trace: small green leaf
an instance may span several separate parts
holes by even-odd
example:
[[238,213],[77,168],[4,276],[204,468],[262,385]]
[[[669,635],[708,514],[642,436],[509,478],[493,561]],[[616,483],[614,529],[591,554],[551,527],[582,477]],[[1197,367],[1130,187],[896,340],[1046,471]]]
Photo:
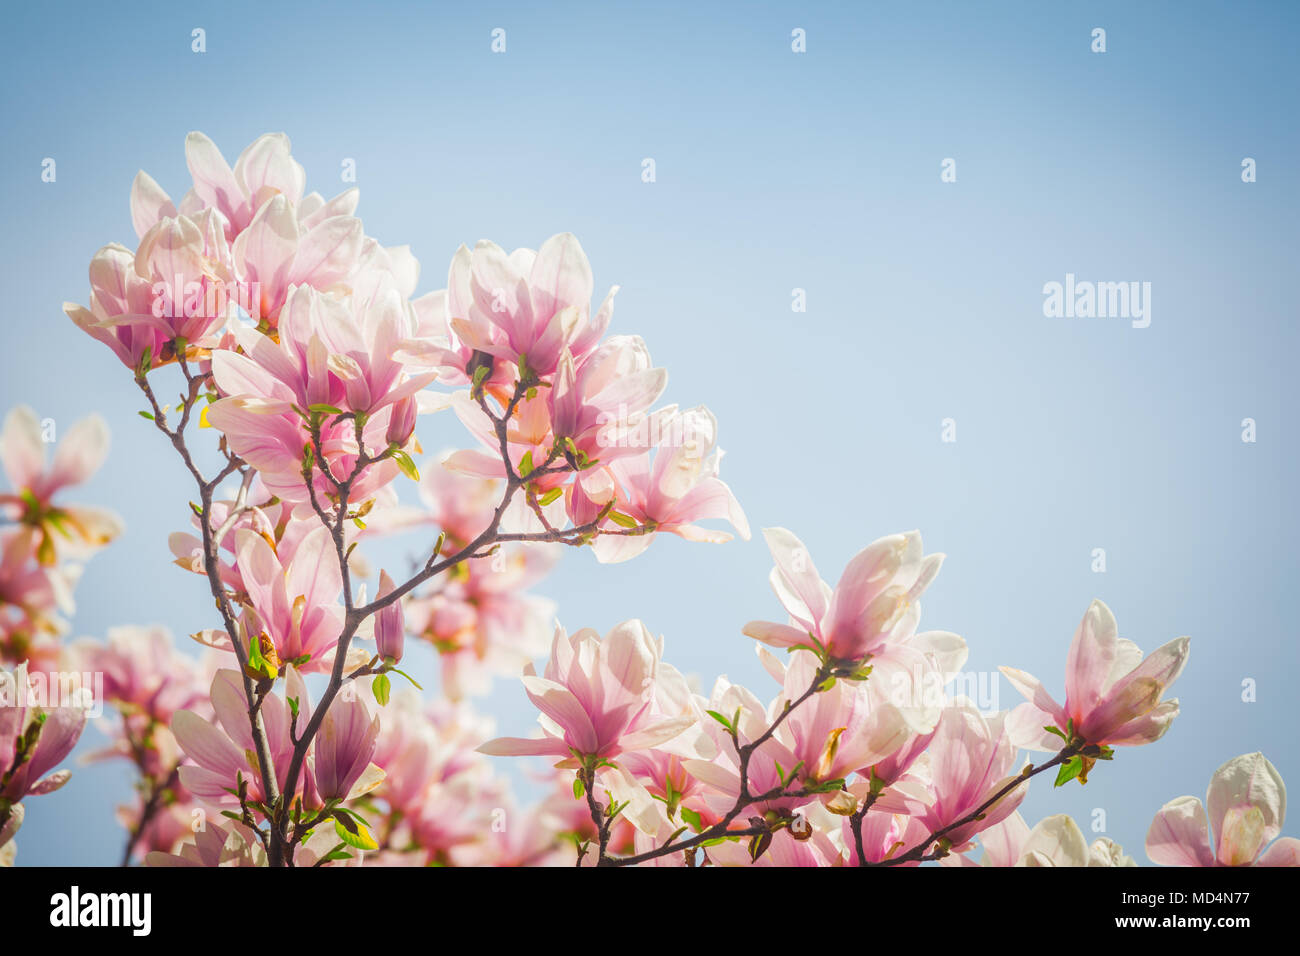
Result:
[[1083,769],[1082,759],[1076,755],[1068,760],[1065,764],[1061,766],[1054,784],[1055,787],[1060,787],[1079,776]]
[[1068,743],[1068,739],[1063,731],[1054,726],[1044,726],[1044,730],[1059,737]]
[[719,712],[712,710],[706,710],[707,714],[712,717],[726,729],[731,733],[735,732],[732,722]]
[[[335,816],[335,830],[340,839],[347,845],[360,850],[377,850],[379,846],[367,828],[349,820],[347,824],[341,822],[349,818]],[[349,825],[355,829],[349,830]]]
[[326,403],[314,403],[308,406],[308,410],[313,413],[339,415],[345,413],[341,409]]
[[680,813],[682,817],[694,830],[698,832],[704,830],[702,818],[698,812],[688,807],[680,807]]
[[573,785],[573,794],[575,799],[581,799],[585,793],[585,790],[583,782],[580,778],[575,777]]
[[143,418],[150,421],[155,421],[155,417],[152,413],[142,410],[137,413]]
[[391,692],[391,682],[387,675],[381,673],[375,677],[372,683],[372,690],[376,700],[381,706],[386,706],[389,701]]
[[621,527],[629,529],[637,527],[637,523],[635,519],[627,515],[611,510],[608,515],[609,519]]
[[527,477],[534,469],[533,463],[532,450],[529,449],[522,458],[519,465],[518,472],[520,477]]
[[557,487],[552,489],[539,498],[539,503],[543,506],[549,505],[559,498],[564,493],[562,488]]
[[410,456],[399,449],[393,449],[391,455],[404,475],[414,481],[419,481],[419,472]]

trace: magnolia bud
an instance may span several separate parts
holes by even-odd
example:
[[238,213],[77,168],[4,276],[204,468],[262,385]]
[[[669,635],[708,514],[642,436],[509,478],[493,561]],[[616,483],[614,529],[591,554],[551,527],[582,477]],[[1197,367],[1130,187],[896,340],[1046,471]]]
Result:
[[[400,599],[379,610],[375,616],[375,634],[378,655],[382,661],[397,663],[402,659],[404,648],[404,617]],[[381,571],[378,597],[383,598],[394,590],[394,583],[386,571]]]
[[386,435],[387,442],[404,447],[414,431],[418,409],[417,403],[414,396],[407,396],[394,403],[391,408],[390,419]]

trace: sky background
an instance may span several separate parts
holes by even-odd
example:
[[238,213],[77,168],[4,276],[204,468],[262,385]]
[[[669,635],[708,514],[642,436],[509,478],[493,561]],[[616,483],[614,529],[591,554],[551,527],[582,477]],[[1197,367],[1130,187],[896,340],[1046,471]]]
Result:
[[[171,451],[136,413],[143,404],[124,367],[62,315],[62,301],[86,302],[88,260],[107,241],[135,242],[127,205],[132,176],[144,167],[176,198],[188,187],[182,143],[193,128],[212,136],[230,161],[261,132],[286,131],[315,191],[337,194],[343,160],[355,159],[365,231],[388,245],[409,243],[424,266],[418,292],[441,288],[455,247],[482,238],[533,249],[554,232],[576,232],[593,263],[598,294],[619,283],[613,332],[641,334],[670,377],[664,400],[715,410],[728,480],[756,532],[754,540],[709,547],[662,537],[635,562],[608,567],[575,550],[541,586],[570,630],[638,617],[666,639],[667,658],[707,687],[722,673],[768,698],[776,691],[740,630],[748,619],[781,619],[760,527],[794,530],[832,583],[853,554],[880,535],[916,528],[948,561],[924,600],[922,626],[959,632],[970,644],[968,671],[989,681],[1001,663],[1029,670],[1061,696],[1069,639],[1092,598],[1108,602],[1124,635],[1145,649],[1190,634],[1191,660],[1174,690],[1184,711],[1162,742],[1120,752],[1082,787],[1035,782],[1022,809],[1028,821],[1069,811],[1092,840],[1095,809],[1105,810],[1106,833],[1144,864],[1143,837],[1157,808],[1180,794],[1203,795],[1212,771],[1230,757],[1260,749],[1293,785],[1300,784],[1294,722],[1297,430],[1296,232],[1300,154],[1294,40],[1300,8],[1288,3],[1091,3],[399,4],[222,4],[28,5],[7,8],[0,152],[0,274],[8,291],[0,358],[0,411],[22,402],[65,428],[94,410],[110,420],[114,446],[104,470],[72,498],[116,508],[128,531],[85,569],[72,634],[101,636],[114,625],[163,623],[182,636],[214,623],[203,580],[170,566],[166,535],[187,525],[191,485]],[[114,864],[125,840],[112,809],[130,795],[126,766],[81,767],[61,792],[29,801],[18,863]],[[1151,282],[1151,320],[1045,318],[1042,287],[1070,272],[1082,280]],[[516,679],[501,679],[481,705],[503,733],[528,735],[535,715]],[[443,421],[430,426],[425,449],[471,442]],[[1106,29],[1107,52],[1091,53],[1092,28]],[[1256,159],[1258,182],[1242,183],[1242,158]],[[190,52],[194,27],[206,29],[206,54]],[[57,182],[41,182],[43,158],[57,160]],[[792,29],[806,30],[807,53],[791,52]],[[957,182],[940,182],[943,159],[956,159]],[[495,27],[506,30],[506,53],[490,52]],[[793,289],[806,289],[807,312],[791,311]],[[92,725],[77,754],[104,744]],[[1244,418],[1256,420],[1258,441],[1242,442]],[[1021,699],[998,677],[1001,707]],[[656,182],[640,178],[645,157],[656,161]],[[940,441],[946,418],[956,421],[956,442]],[[1243,680],[1255,680],[1257,701],[1242,702]],[[1106,549],[1106,573],[1091,570],[1097,547]]]

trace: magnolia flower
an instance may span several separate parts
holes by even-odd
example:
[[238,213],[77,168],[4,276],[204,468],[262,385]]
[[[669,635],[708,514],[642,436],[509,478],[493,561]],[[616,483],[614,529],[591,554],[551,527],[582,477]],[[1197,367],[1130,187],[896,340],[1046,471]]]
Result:
[[296,666],[305,671],[322,670],[329,666],[343,624],[344,610],[340,601],[343,584],[333,541],[327,528],[319,524],[304,537],[290,559],[283,559],[261,535],[246,529],[238,530],[236,560],[247,595],[250,613],[246,613],[247,634],[244,640],[260,640],[262,650],[273,647],[279,663],[299,662]]
[[238,821],[227,820],[221,823],[206,820],[202,827],[194,831],[193,842],[182,843],[177,853],[173,854],[159,850],[150,851],[145,858],[145,865],[152,867],[259,867],[268,865],[265,848],[250,828]]
[[851,559],[833,592],[822,580],[801,540],[783,528],[765,529],[764,535],[776,563],[771,575],[772,587],[790,615],[790,624],[755,621],[745,625],[744,633],[773,647],[807,647],[832,662],[860,663],[880,654],[889,644],[910,637],[916,621],[907,614],[937,573],[944,557],[940,554],[924,556],[919,532],[892,535],[875,541]]
[[569,439],[568,452],[578,462],[599,460],[608,462],[617,458],[640,453],[646,442],[640,440],[642,433],[653,431],[646,411],[661,395],[667,383],[667,370],[653,367],[646,344],[637,336],[614,336],[579,361],[566,349],[562,355],[553,387],[550,391],[552,429],[555,439]]
[[29,681],[27,664],[23,663],[12,671],[0,669],[0,826],[4,823],[12,806],[30,795],[42,795],[55,791],[66,783],[71,773],[65,770],[49,772],[72,751],[84,728],[90,701],[52,707],[43,706],[32,697],[35,689]]
[[1211,778],[1204,805],[1195,797],[1185,795],[1165,804],[1155,816],[1146,839],[1147,854],[1156,864],[1178,866],[1300,866],[1300,839],[1289,837],[1277,838],[1285,821],[1286,789],[1278,770],[1259,752],[1238,756],[1219,767]]
[[[682,761],[684,769],[704,786],[696,803],[705,826],[716,823],[729,811],[742,791],[740,758],[731,736],[733,728],[741,748],[765,736],[773,717],[785,704],[780,697],[770,710],[747,688],[720,677],[715,683],[709,700],[697,709],[723,715],[730,723],[730,730],[712,716],[699,724],[712,745],[707,748],[695,744],[700,754]],[[795,811],[816,800],[815,795],[805,793],[794,776],[800,760],[791,748],[790,736],[770,735],[753,751],[747,764],[745,778],[750,794],[774,794],[766,799],[754,802],[746,811],[747,815],[771,818],[769,822],[792,819]],[[818,749],[823,742],[814,738],[808,741],[809,750]]]
[[983,865],[1001,867],[1133,867],[1137,864],[1113,841],[1103,837],[1096,840],[1089,846],[1084,835],[1071,816],[1062,814],[1046,817],[1031,829],[1018,811],[979,834],[985,850]]
[[[682,412],[673,411],[657,420],[660,440],[652,457],[648,452],[615,460],[603,472],[608,481],[594,474],[571,486],[567,506],[575,525],[592,520],[611,499],[614,514],[605,518],[602,527],[615,533],[598,536],[591,544],[599,561],[609,563],[627,560],[643,551],[658,532],[671,533],[690,541],[720,543],[732,539],[729,533],[700,527],[694,522],[712,519],[727,520],[746,541],[751,536],[747,520],[731,489],[718,476],[722,452],[715,448],[717,424],[712,412],[702,406]],[[638,525],[648,530],[631,535],[618,535],[618,526]]]
[[[920,818],[931,832],[947,827],[969,816],[1019,776],[1013,770],[1019,750],[1011,739],[1002,714],[985,718],[967,701],[959,700],[945,709],[928,752],[932,801]],[[1013,812],[1024,798],[1027,789],[1022,786],[1013,789],[981,814],[980,818],[945,832],[955,852],[962,852],[977,833],[999,822]]]
[[497,738],[477,748],[483,753],[498,756],[543,755],[563,757],[560,766],[577,766],[586,760],[611,759],[622,753],[652,747],[670,740],[695,723],[694,715],[662,716],[653,706],[662,648],[640,621],[632,620],[617,626],[602,639],[593,629],[583,629],[570,636],[557,625],[550,657],[543,676],[537,676],[530,662],[522,679],[528,696],[542,713],[539,719],[545,736],[537,739]]
[[[303,477],[304,448],[314,443],[304,415],[314,413],[319,425],[323,462],[340,482],[351,476],[362,451],[378,460],[364,468],[353,483],[352,500],[364,500],[397,476],[399,465],[385,456],[395,404],[400,405],[398,417],[409,415],[409,406],[400,403],[433,380],[436,372],[407,375],[402,364],[391,357],[397,345],[410,331],[409,318],[396,292],[390,292],[353,313],[345,303],[301,285],[288,297],[275,338],[242,326],[233,333],[244,354],[222,349],[213,355],[213,377],[225,397],[206,408],[207,422],[225,433],[233,449],[258,470],[269,492],[294,502],[310,499]],[[327,477],[317,469],[313,480],[319,500],[335,490]],[[341,410],[361,418],[340,418]]]
[[178,653],[169,630],[159,626],[147,628],[125,626],[108,629],[106,643],[86,638],[71,646],[81,669],[103,675],[103,693],[105,700],[133,713],[142,713],[166,725],[177,710],[192,706],[203,694],[204,688],[199,682],[199,671],[193,658]]
[[[903,713],[887,699],[874,682],[837,681],[831,688],[817,693],[793,711],[778,730],[801,766],[800,779],[811,784],[846,778],[855,770],[884,760],[905,744],[914,733]],[[795,701],[807,690],[819,666],[811,655],[800,654],[792,658],[783,675],[784,691],[770,709],[773,717],[780,714],[788,701]]]
[[[1029,749],[1050,751],[1061,750],[1061,739],[1076,738],[1091,746],[1133,746],[1153,742],[1163,736],[1178,713],[1178,699],[1162,700],[1164,692],[1178,678],[1188,658],[1189,638],[1183,636],[1165,644],[1144,658],[1137,644],[1118,638],[1115,619],[1107,605],[1095,599],[1078,626],[1067,660],[1065,705],[1059,705],[1036,678],[1022,671],[1004,666],[999,669],[1028,700],[1013,710],[1007,723],[1018,744]],[[1044,729],[1055,726],[1059,735]]]
[[[593,283],[590,265],[576,237],[567,233],[551,237],[536,251],[521,248],[509,254],[492,242],[480,241],[471,252],[462,246],[452,263],[447,300],[451,330],[465,347],[489,357],[526,368],[541,377],[554,374],[566,347],[575,356],[585,354],[599,339],[612,316],[612,290],[592,321],[589,314]],[[448,355],[447,364],[460,364]]]
[[35,413],[24,405],[11,409],[0,432],[0,461],[13,491],[0,495],[0,517],[36,529],[39,537],[35,553],[42,565],[53,566],[60,555],[82,557],[113,540],[122,531],[122,520],[112,512],[100,508],[55,504],[53,498],[64,488],[83,483],[98,471],[108,454],[109,430],[103,418],[96,413],[72,425],[57,445],[52,462],[47,461],[47,442]]
[[[171,729],[181,748],[194,763],[179,767],[180,783],[198,799],[218,806],[238,802],[234,794],[241,781],[247,785],[248,800],[258,802],[264,800],[258,759],[248,720],[248,705],[241,676],[234,670],[219,670],[212,680],[210,695],[216,723],[191,710],[182,710],[173,717]],[[357,697],[340,694],[331,703],[298,781],[298,793],[306,806],[319,807],[326,800],[357,798],[383,781],[383,771],[371,762],[379,726],[370,720],[367,708]],[[296,669],[288,668],[284,698],[272,692],[264,697],[259,711],[265,727],[269,761],[281,789],[285,784],[295,746],[290,733],[293,717],[287,698],[296,700],[298,727],[306,726],[312,715],[311,700]]]
[[758,859],[753,859],[744,841],[722,841],[707,848],[706,854],[710,863],[715,866],[734,867],[754,866],[763,867],[831,867],[843,865],[842,853],[830,836],[814,828],[805,839],[800,839],[785,830],[777,831]]
[[336,698],[323,718],[319,731],[313,741],[315,779],[318,793],[323,800],[341,800],[346,798],[370,765],[375,752],[380,723],[379,717],[371,718],[364,701],[356,695],[342,694]]
[[15,663],[30,662],[33,669],[48,670],[57,669],[59,645],[54,637],[67,627],[62,616],[73,612],[72,588],[80,572],[80,565],[71,564],[55,567],[44,567],[35,560],[41,533],[32,527],[0,528],[0,660],[10,660]]

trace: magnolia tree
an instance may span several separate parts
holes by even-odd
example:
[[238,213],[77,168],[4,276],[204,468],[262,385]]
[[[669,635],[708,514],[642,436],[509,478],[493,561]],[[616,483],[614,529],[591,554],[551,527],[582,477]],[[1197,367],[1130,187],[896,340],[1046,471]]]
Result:
[[[744,626],[777,688],[771,700],[720,678],[704,698],[663,657],[665,644],[635,619],[604,634],[555,626],[551,604],[527,592],[566,547],[589,547],[601,563],[631,560],[663,533],[712,544],[750,531],[740,505],[719,476],[715,417],[705,408],[656,407],[667,380],[638,336],[609,334],[615,288],[593,309],[593,275],[579,241],[567,233],[510,253],[487,241],[454,253],[445,290],[414,297],[419,267],[406,247],[385,247],[362,231],[355,188],[329,200],[309,192],[284,135],[261,136],[230,166],[209,138],[193,132],[185,144],[193,185],[177,202],[141,171],[129,197],[138,246],[106,245],[91,259],[89,304],[64,307],[76,325],[110,349],[148,406],[141,413],[171,447],[195,499],[169,543],[179,569],[205,578],[214,605],[194,608],[201,657],[177,652],[166,630],[119,627],[100,640],[63,643],[77,567],[121,529],[113,514],[55,501],[103,462],[108,430],[97,417],[73,427],[48,464],[43,424],[25,407],[8,414],[0,448],[11,491],[0,497],[0,693],[0,856],[10,862],[27,801],[66,782],[61,764],[101,701],[115,710],[104,758],[130,760],[138,776],[138,800],[120,809],[127,862],[161,865],[537,864],[626,865],[1133,865],[1120,848],[1104,838],[1090,845],[1067,815],[1028,825],[1016,811],[1033,777],[1082,784],[1120,749],[1157,742],[1179,712],[1167,693],[1188,659],[1187,637],[1142,655],[1099,600],[1086,610],[1066,655],[1064,704],[1027,672],[1002,668],[1026,703],[992,716],[947,691],[967,656],[957,634],[919,630],[920,598],[941,568],[915,531],[870,542],[829,586],[796,535],[779,527],[764,531],[784,618]],[[1274,767],[1256,753],[1232,760],[1215,774],[1205,808],[1190,796],[1166,804],[1152,825],[1147,852],[1157,864],[1296,865],[1300,840],[1281,838],[1286,792]],[[469,702],[493,674],[519,673],[541,724],[535,737],[494,739]],[[527,810],[516,805],[498,759],[525,755],[549,758],[549,796]],[[441,411],[459,418],[473,446],[418,462],[420,418]],[[414,531],[425,544],[411,574],[373,567],[361,546],[378,537]],[[428,703],[402,665],[407,639],[428,641],[440,655],[441,694]],[[416,481],[421,508],[400,504],[395,483]],[[60,695],[67,673],[92,676],[91,687]]]

